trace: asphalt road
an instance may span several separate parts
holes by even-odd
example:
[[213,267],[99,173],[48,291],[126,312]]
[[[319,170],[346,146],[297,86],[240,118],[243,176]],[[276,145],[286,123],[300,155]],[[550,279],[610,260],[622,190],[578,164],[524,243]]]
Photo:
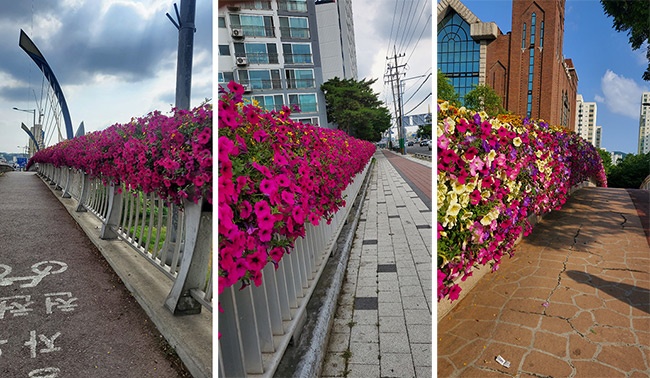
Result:
[[173,357],[169,346],[100,253],[42,181],[33,172],[9,172],[0,177],[0,298],[0,377],[47,377],[52,378],[75,377],[190,377],[178,359]]
[[432,151],[428,150],[428,146],[419,146],[419,143],[417,143],[413,146],[408,146],[406,147],[407,151],[407,153],[418,153],[426,155],[432,155]]

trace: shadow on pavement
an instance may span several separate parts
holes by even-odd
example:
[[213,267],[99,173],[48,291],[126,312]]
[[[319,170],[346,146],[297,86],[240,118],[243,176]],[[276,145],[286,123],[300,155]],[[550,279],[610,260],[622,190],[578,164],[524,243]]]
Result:
[[569,270],[565,272],[570,278],[577,282],[587,284],[605,293],[646,313],[650,314],[650,291],[646,289],[641,288],[628,284],[605,280],[591,274],[579,271]]

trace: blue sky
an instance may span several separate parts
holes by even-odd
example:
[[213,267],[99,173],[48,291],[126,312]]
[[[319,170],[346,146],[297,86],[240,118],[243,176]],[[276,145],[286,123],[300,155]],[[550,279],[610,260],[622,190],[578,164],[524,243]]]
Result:
[[[606,16],[599,0],[567,0],[566,5],[564,45],[563,50],[565,58],[572,59],[578,75],[578,94],[582,95],[585,101],[597,103],[597,125],[602,126],[602,146],[609,151],[620,151],[628,153],[637,153],[638,130],[641,93],[650,90],[650,82],[643,81],[641,77],[647,65],[645,57],[645,47],[635,51],[631,50],[626,33],[616,32],[612,26],[612,18]],[[511,22],[512,0],[461,0],[483,22],[496,22],[503,34],[511,30]]]

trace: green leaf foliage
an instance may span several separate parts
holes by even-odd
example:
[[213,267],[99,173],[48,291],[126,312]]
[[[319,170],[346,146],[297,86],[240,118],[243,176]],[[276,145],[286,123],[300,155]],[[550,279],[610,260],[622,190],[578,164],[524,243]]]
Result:
[[625,188],[633,188],[638,189],[643,181],[650,173],[650,153],[637,155],[633,154],[626,155],[625,158],[616,165],[610,167],[610,170],[607,175],[608,187]]
[[502,99],[492,88],[486,85],[479,84],[465,95],[465,106],[466,108],[478,111],[485,111],[489,116],[493,117],[506,112],[502,105]]
[[321,85],[321,90],[325,96],[327,117],[328,121],[337,124],[339,129],[356,138],[373,142],[380,141],[383,133],[390,127],[391,117],[389,110],[378,98],[378,94],[372,90],[371,85],[375,83],[376,79],[358,81],[353,79],[342,79],[335,77]]
[[437,98],[440,100],[449,101],[449,103],[456,106],[460,106],[460,98],[458,94],[448,78],[444,74],[440,69],[438,69],[437,78]]

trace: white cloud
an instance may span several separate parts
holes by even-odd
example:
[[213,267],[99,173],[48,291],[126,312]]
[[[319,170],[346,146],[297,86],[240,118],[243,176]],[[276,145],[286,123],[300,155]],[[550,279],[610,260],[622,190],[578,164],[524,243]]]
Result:
[[595,96],[595,101],[599,103],[603,103],[605,102],[605,98],[597,94]]
[[608,69],[601,80],[601,89],[604,95],[604,102],[609,110],[614,113],[626,116],[637,120],[639,116],[639,109],[642,92],[648,91],[648,88],[640,85],[634,80],[619,75]]

